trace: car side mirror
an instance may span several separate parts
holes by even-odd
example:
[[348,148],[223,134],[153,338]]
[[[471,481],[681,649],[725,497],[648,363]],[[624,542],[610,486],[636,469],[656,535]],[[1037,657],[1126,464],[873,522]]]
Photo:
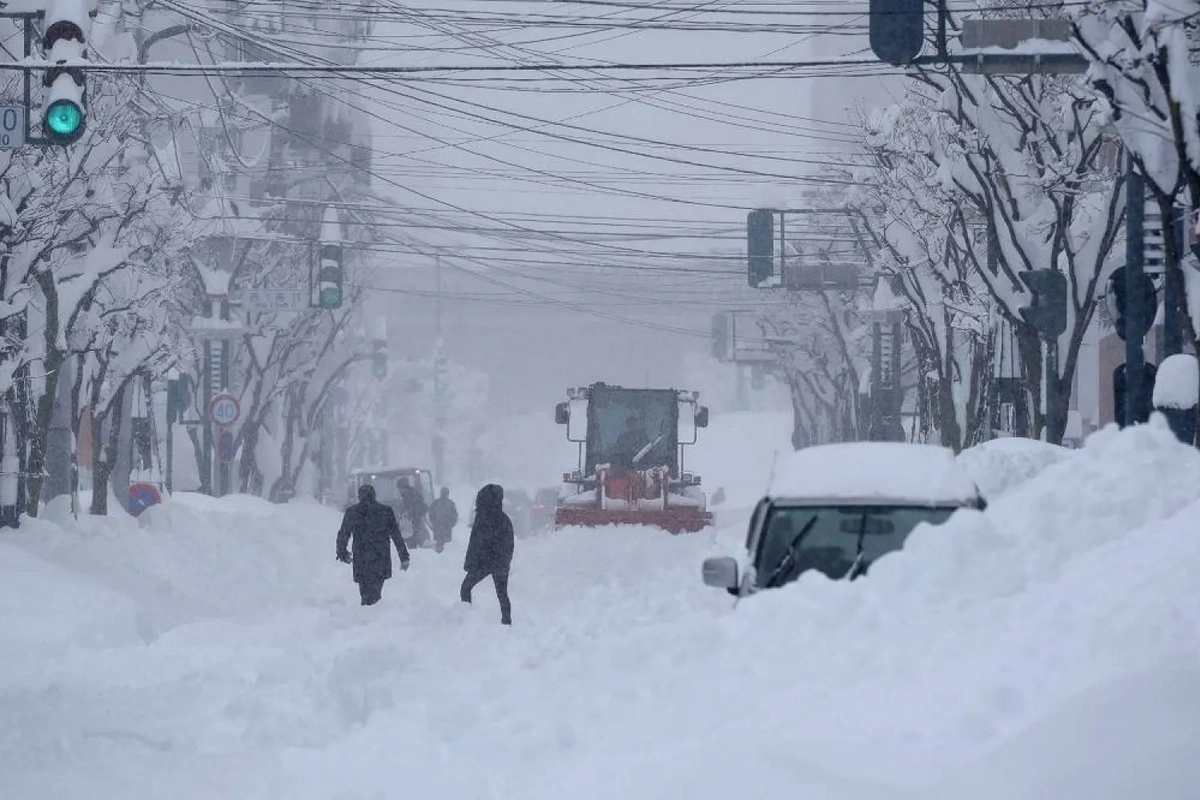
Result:
[[564,402],[556,405],[555,410],[555,423],[559,425],[565,425],[569,424],[570,416],[568,403]]
[[738,574],[738,563],[736,559],[728,556],[706,558],[702,566],[702,577],[705,585],[728,590],[736,591],[739,585]]
[[709,408],[706,406],[700,406],[695,413],[695,427],[700,428],[707,428],[709,421]]

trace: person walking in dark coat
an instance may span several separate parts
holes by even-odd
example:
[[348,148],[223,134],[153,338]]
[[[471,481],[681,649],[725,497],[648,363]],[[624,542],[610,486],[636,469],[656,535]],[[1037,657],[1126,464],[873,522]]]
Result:
[[515,538],[512,523],[503,510],[503,489],[497,484],[488,484],[481,489],[477,495],[469,542],[464,563],[465,576],[460,591],[461,601],[468,603],[472,602],[471,593],[473,588],[490,575],[495,587],[502,615],[502,624],[511,625],[511,606],[507,589],[510,567],[513,555]]
[[359,502],[346,510],[337,539],[337,560],[353,564],[353,579],[359,586],[362,605],[372,605],[380,601],[383,583],[392,576],[391,544],[394,543],[399,555],[401,570],[407,570],[410,563],[410,555],[402,537],[395,513],[390,506],[377,502],[374,486],[367,484],[358,488]]
[[407,478],[401,478],[397,483],[400,502],[400,511],[412,527],[412,542],[415,547],[422,547],[428,539],[425,520],[428,510],[425,500],[420,491],[411,484]]
[[453,527],[457,524],[458,518],[457,508],[449,496],[449,491],[448,487],[442,487],[439,497],[430,506],[428,513],[428,518],[432,529],[436,552],[441,553],[445,545],[451,541]]

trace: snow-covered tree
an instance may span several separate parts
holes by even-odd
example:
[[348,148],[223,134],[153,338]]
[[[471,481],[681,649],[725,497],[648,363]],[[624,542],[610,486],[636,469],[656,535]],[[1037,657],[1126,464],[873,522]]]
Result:
[[[0,321],[5,341],[0,386],[15,421],[27,480],[26,513],[36,515],[47,464],[47,438],[59,393],[59,375],[81,339],[89,352],[110,352],[130,328],[124,324],[95,326],[110,308],[113,316],[141,314],[164,284],[167,265],[187,242],[185,210],[176,204],[177,194],[144,146],[138,115],[129,113],[137,91],[131,79],[115,76],[89,77],[89,124],[83,139],[68,148],[28,148],[0,153],[0,308]],[[139,328],[141,333],[155,338],[164,331]]]
[[931,114],[923,105],[895,106],[870,118],[863,114],[864,148],[873,167],[862,172],[862,205],[878,210],[872,218],[864,215],[863,224],[873,239],[886,287],[906,311],[906,327],[917,361],[917,408],[923,440],[931,438],[957,451],[985,438],[991,370],[990,353],[993,329],[990,296],[975,267],[986,260],[986,226],[967,216],[956,189],[943,186],[934,159],[901,148],[922,134]]
[[[980,280],[993,308],[1015,331],[1031,401],[1035,436],[1045,430],[1049,441],[1060,441],[1065,429],[1073,378],[1083,338],[1095,310],[1101,279],[1122,226],[1124,210],[1123,174],[1103,165],[1105,108],[1086,84],[1076,78],[1046,75],[980,76],[951,71],[944,74],[922,74],[902,103],[919,121],[879,131],[877,145],[888,139],[886,152],[900,159],[928,159],[937,179],[963,213],[963,223],[949,228],[954,248]],[[1067,329],[1057,342],[1059,356],[1049,410],[1041,407],[1043,360],[1038,334],[1018,313],[1030,299],[1017,273],[1037,268],[1062,271],[1068,283]],[[981,223],[989,232],[991,247],[980,250],[970,233]]]
[[861,401],[863,377],[868,365],[869,342],[868,331],[859,314],[860,296],[855,292],[816,291],[800,292],[778,289],[769,291],[770,299],[758,316],[760,331],[778,358],[778,372],[789,388],[793,407],[793,446],[797,448],[825,442],[852,441],[864,438],[867,420]]
[[[1074,25],[1074,34],[1091,66],[1087,77],[1107,101],[1123,144],[1146,181],[1162,219],[1167,220],[1178,205],[1200,210],[1200,60],[1200,0],[1093,0],[1079,8]],[[1169,295],[1178,301],[1178,316],[1193,347],[1199,344],[1200,320],[1188,310],[1198,308],[1195,298],[1200,296],[1200,282],[1191,270],[1182,269],[1185,254],[1175,237],[1166,235],[1164,258]],[[1189,224],[1200,227],[1200,218],[1193,217]]]

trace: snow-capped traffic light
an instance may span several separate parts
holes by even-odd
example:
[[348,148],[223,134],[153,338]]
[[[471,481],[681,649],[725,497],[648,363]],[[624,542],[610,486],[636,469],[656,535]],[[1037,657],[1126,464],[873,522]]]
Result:
[[924,45],[924,13],[923,0],[869,0],[869,42],[871,49],[880,60],[895,66],[900,66],[911,63],[920,53]]
[[750,286],[755,288],[772,276],[774,264],[774,211],[770,209],[758,209],[748,213],[747,225],[748,278]]
[[85,75],[81,62],[86,58],[84,30],[87,20],[84,4],[67,0],[50,0],[45,17],[46,28],[43,43],[45,59],[55,65],[47,69],[43,81],[47,89],[42,118],[44,136],[51,144],[68,145],[78,140],[86,128]]
[[342,264],[343,253],[340,245],[330,244],[325,244],[320,246],[319,257],[319,267],[317,275],[318,306],[323,309],[336,309],[341,307],[343,299],[343,280],[344,276]]
[[1053,269],[1038,269],[1019,272],[1018,276],[1031,292],[1031,301],[1029,306],[1019,309],[1020,315],[1025,322],[1036,329],[1042,338],[1048,340],[1055,339],[1066,331],[1067,323],[1066,313],[1067,291],[1067,282],[1063,273]]

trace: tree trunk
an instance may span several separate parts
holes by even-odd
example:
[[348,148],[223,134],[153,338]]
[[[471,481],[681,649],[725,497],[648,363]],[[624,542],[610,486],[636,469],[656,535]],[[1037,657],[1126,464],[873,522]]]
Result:
[[45,479],[47,441],[52,420],[59,382],[57,376],[64,360],[61,352],[55,349],[47,353],[43,361],[46,372],[46,377],[42,394],[37,398],[35,425],[30,437],[29,446],[29,456],[26,467],[28,488],[26,502],[26,514],[31,517],[37,517],[41,492]]
[[107,503],[110,479],[118,457],[127,382],[122,382],[118,387],[116,393],[103,417],[97,416],[93,423],[94,448],[104,437],[103,457],[94,459],[93,476],[93,492],[90,513],[94,515],[107,515],[108,508]]
[[1043,376],[1043,359],[1041,342],[1036,330],[1027,325],[1021,324],[1014,326],[1017,347],[1021,362],[1021,372],[1025,381],[1030,423],[1030,438],[1040,439],[1046,422],[1041,403],[1041,396]]
[[256,454],[262,422],[248,419],[241,429],[240,434],[241,441],[240,445],[241,455],[239,461],[239,483],[241,492],[257,495],[261,493],[263,477],[257,465]]
[[283,421],[284,437],[281,449],[281,470],[279,478],[274,482],[269,493],[269,501],[277,503],[289,498],[294,491],[294,483],[292,466],[294,453],[296,427],[302,410],[302,397],[298,397],[295,392],[289,392],[286,398],[286,410]]

